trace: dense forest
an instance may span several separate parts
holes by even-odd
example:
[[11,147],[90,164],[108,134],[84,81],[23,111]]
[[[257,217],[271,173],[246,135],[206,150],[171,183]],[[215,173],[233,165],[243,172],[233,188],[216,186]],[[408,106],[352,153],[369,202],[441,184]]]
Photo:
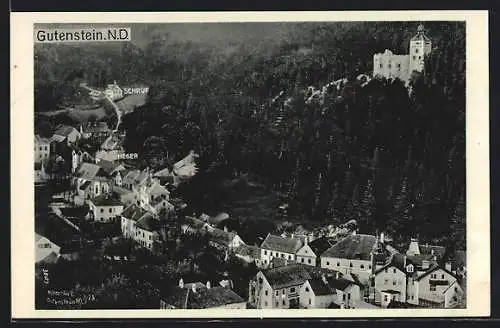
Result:
[[[101,87],[114,80],[124,83],[145,83],[150,87],[147,104],[124,117],[121,127],[127,134],[125,145],[127,152],[138,152],[144,165],[159,168],[171,164],[193,149],[199,154],[200,173],[179,191],[190,201],[202,207],[209,202],[221,180],[250,174],[283,197],[290,206],[289,213],[309,220],[336,224],[355,218],[365,233],[387,230],[397,241],[415,237],[428,242],[438,239],[455,247],[465,249],[465,23],[429,22],[424,25],[433,43],[433,50],[425,60],[425,73],[412,75],[411,93],[400,80],[373,79],[366,85],[356,78],[361,74],[371,75],[373,54],[388,49],[400,54],[408,54],[409,39],[415,34],[417,24],[410,22],[350,22],[346,23],[299,23],[277,24],[282,33],[266,39],[262,30],[250,37],[207,42],[170,37],[168,30],[151,34],[147,42],[91,46],[37,45],[35,56],[35,111],[46,111],[73,100],[79,81],[83,79],[91,85]],[[330,82],[345,79],[340,88],[330,87],[322,102],[306,102],[308,87],[322,88]],[[250,33],[251,24],[237,24],[233,29]]]

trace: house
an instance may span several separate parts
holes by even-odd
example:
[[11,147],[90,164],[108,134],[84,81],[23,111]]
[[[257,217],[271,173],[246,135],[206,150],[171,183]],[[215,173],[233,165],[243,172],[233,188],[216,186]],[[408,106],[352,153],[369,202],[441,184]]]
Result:
[[51,148],[51,143],[50,139],[47,138],[43,138],[38,135],[35,135],[34,147],[35,157],[34,161],[37,163],[47,160],[50,156]]
[[414,279],[415,283],[409,286],[410,293],[415,294],[419,298],[408,302],[410,303],[428,307],[443,308],[447,308],[454,307],[460,303],[465,296],[465,292],[460,285],[457,278],[452,273],[436,264],[424,273],[419,275]]
[[237,233],[227,231],[227,229],[221,230],[223,229],[214,228],[207,231],[209,242],[211,245],[217,248],[232,250],[244,244],[243,240],[239,236]]
[[89,200],[93,198],[111,193],[112,187],[111,179],[104,169],[103,169],[98,165],[91,163],[83,162],[76,170],[74,174],[74,183],[76,187],[75,204],[83,204],[85,200]]
[[96,159],[96,164],[100,166],[108,176],[113,177],[119,172],[122,172],[126,170],[126,169],[122,164],[115,162],[105,160],[101,159]]
[[134,238],[136,235],[136,223],[146,215],[151,215],[149,213],[135,204],[131,204],[125,208],[121,214],[121,225],[122,235],[126,238]]
[[44,164],[41,162],[35,162],[34,165],[34,171],[35,175],[34,176],[34,180],[35,184],[44,183],[48,181],[49,177],[50,176],[46,173]]
[[267,269],[259,271],[254,279],[249,283],[249,303],[259,309],[284,308],[299,308],[300,304],[300,290],[307,281],[316,278],[320,278],[324,275],[327,277],[332,277],[341,278],[341,274],[332,270],[324,269],[298,264],[291,264],[293,265],[281,266]]
[[328,249],[332,246],[332,242],[325,237],[321,237],[310,242],[309,243],[307,238],[304,239],[305,243],[296,253],[296,262],[299,263],[308,265],[315,266],[320,264],[320,256]]
[[51,141],[56,141],[54,142],[60,143],[64,142],[69,146],[75,143],[81,138],[81,134],[78,130],[71,126],[65,125],[59,125],[51,138]]
[[268,234],[267,236],[261,245],[261,261],[263,265],[268,265],[271,261],[273,257],[285,258],[289,260],[295,261],[295,257],[297,252],[302,246],[301,240],[294,238],[286,238],[279,236]]
[[55,243],[51,241],[47,238],[35,232],[35,264],[46,263],[55,263],[60,255],[60,246],[56,245]]
[[370,235],[356,234],[354,233],[336,243],[321,255],[321,267],[340,271],[344,274],[355,274],[363,284],[368,284],[372,273],[373,257],[375,253],[378,253],[379,241],[375,236]]
[[108,126],[106,122],[89,122],[84,125],[80,125],[80,132],[81,136],[85,139],[91,139],[99,141],[102,143],[111,134],[111,130]]
[[247,244],[242,244],[237,247],[233,249],[234,255],[238,258],[247,263],[255,263],[259,268],[260,266],[260,248],[256,246],[246,245]]
[[411,278],[416,272],[416,268],[413,262],[407,259],[406,255],[398,254],[393,254],[389,259],[385,265],[379,268],[374,271],[374,279],[373,284],[375,288],[375,303],[379,304],[383,307],[387,307],[391,301],[403,302],[407,302],[407,300],[414,299],[415,295],[407,293],[408,289],[408,283],[411,283]]
[[118,85],[115,80],[113,83],[114,84],[108,84],[106,89],[103,91],[104,95],[113,101],[123,98],[123,91]]
[[162,207],[168,210],[174,210],[173,205],[167,203],[169,199],[170,192],[156,180],[152,178],[152,174],[148,172],[147,177],[140,182],[132,186],[132,190],[134,194],[135,199],[138,205],[143,207],[147,209],[154,208],[159,211]]
[[185,216],[181,221],[181,233],[186,234],[190,234],[200,232],[208,231],[214,229],[214,228],[207,223],[200,219],[193,217],[189,216]]
[[121,150],[115,149],[111,150],[101,149],[96,152],[95,156],[96,160],[104,160],[113,162],[114,161],[118,161],[120,157],[120,156],[123,152]]
[[331,308],[332,306],[340,308],[356,308],[361,299],[361,290],[359,284],[351,280],[335,275],[328,276],[322,273],[321,277],[312,278],[306,281],[300,290],[300,305],[305,308]]
[[122,186],[130,190],[132,190],[134,186],[142,183],[149,177],[149,173],[147,169],[142,171],[140,170],[132,170],[126,173],[123,178],[122,181]]
[[89,206],[92,220],[96,222],[111,222],[121,214],[123,210],[123,205],[118,198],[112,197],[108,194],[109,195],[101,195],[94,198],[88,201]]
[[246,301],[229,288],[220,286],[211,286],[210,281],[205,284],[199,282],[188,284],[184,284],[181,278],[178,285],[163,292],[160,301],[160,309],[246,309]]
[[188,155],[173,165],[173,170],[174,176],[178,178],[179,182],[188,179],[192,177],[197,173],[198,169],[196,165],[196,159],[200,156],[197,154],[193,152],[195,151],[191,151]]
[[159,231],[161,227],[160,226],[160,221],[152,216],[152,214],[148,213],[142,217],[136,222],[135,229],[136,236],[132,238],[144,247],[150,250],[152,250],[155,242],[160,242],[161,238]]

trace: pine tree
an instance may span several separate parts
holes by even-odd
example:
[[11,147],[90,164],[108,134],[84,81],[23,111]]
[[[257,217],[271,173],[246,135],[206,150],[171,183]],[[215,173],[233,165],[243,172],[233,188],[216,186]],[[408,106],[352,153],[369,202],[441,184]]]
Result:
[[368,182],[366,186],[363,194],[363,198],[360,205],[360,209],[361,223],[365,226],[374,226],[374,222],[376,207],[376,202],[373,187],[372,181],[368,179]]
[[466,208],[464,198],[464,193],[462,193],[460,197],[455,206],[451,219],[450,226],[450,230],[451,244],[457,249],[465,249],[466,243]]

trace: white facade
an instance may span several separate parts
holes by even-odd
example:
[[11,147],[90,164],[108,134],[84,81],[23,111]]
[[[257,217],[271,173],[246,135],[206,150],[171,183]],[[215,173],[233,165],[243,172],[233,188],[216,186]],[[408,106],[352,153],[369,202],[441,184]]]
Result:
[[388,78],[398,78],[405,82],[409,77],[409,59],[408,55],[394,55],[391,51],[386,49],[384,53],[380,54],[374,54],[373,59],[374,66],[373,67],[373,76],[382,76]]
[[120,215],[123,210],[123,205],[110,205],[106,206],[102,205],[96,205],[90,200],[89,205],[93,215],[93,220],[96,222],[100,222],[104,223],[111,222],[118,216]]
[[35,162],[41,162],[48,159],[50,156],[50,141],[47,139],[36,136],[35,137],[34,151],[35,153]]
[[317,257],[313,250],[312,250],[308,244],[306,244],[301,248],[297,251],[296,258],[297,263],[304,264],[304,265],[315,266],[317,265]]
[[261,251],[261,261],[263,265],[269,265],[271,262],[273,258],[278,258],[285,259],[293,261],[295,260],[295,254],[291,253],[277,251],[269,249],[262,248]]
[[321,256],[321,268],[329,269],[341,272],[342,274],[347,275],[351,273],[357,275],[360,281],[364,284],[368,284],[371,276],[372,270],[372,262],[369,260],[357,260],[345,259],[330,257],[325,257]]
[[60,247],[51,241],[47,238],[37,234],[35,234],[35,262],[37,263],[41,261],[51,254],[51,253],[55,253],[58,257],[60,254]]

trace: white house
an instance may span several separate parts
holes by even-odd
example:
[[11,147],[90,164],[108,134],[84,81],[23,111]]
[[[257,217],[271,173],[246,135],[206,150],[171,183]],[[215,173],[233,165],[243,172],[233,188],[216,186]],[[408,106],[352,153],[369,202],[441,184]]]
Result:
[[71,126],[63,125],[59,125],[51,138],[51,140],[52,140],[56,142],[64,142],[68,145],[74,144],[77,141],[81,138],[81,134],[78,130]]
[[372,273],[373,256],[378,246],[378,240],[375,236],[358,234],[353,234],[341,240],[324,252],[321,256],[321,267],[339,271],[346,275],[350,273],[356,275],[363,284],[368,284]]
[[116,100],[122,98],[123,96],[123,91],[118,85],[115,80],[113,83],[114,84],[108,84],[106,89],[104,91],[104,95],[112,100]]
[[321,237],[310,242],[309,243],[307,238],[304,239],[305,242],[303,246],[297,251],[296,256],[296,262],[302,264],[314,266],[319,266],[320,262],[320,256],[328,249],[334,244],[325,237]]
[[51,146],[51,141],[47,138],[43,138],[38,135],[35,135],[34,149],[35,155],[35,162],[39,163],[40,162],[47,160],[50,156]]
[[35,233],[35,263],[48,262],[46,261],[52,262],[58,259],[60,255],[60,247],[51,241],[47,238],[39,234]]
[[160,224],[159,220],[154,218],[152,214],[146,211],[135,204],[130,204],[121,214],[121,229],[124,237],[133,239],[145,248],[152,250],[155,242],[160,240],[160,236],[159,232],[160,228]]
[[264,266],[270,264],[273,258],[280,258],[292,261],[295,261],[297,251],[302,247],[302,243],[300,239],[292,238],[286,238],[279,236],[268,234],[266,238],[260,246],[261,250],[261,262]]
[[123,204],[117,199],[108,195],[102,195],[88,201],[91,214],[93,221],[102,223],[111,222],[116,218],[119,217],[123,210]]

